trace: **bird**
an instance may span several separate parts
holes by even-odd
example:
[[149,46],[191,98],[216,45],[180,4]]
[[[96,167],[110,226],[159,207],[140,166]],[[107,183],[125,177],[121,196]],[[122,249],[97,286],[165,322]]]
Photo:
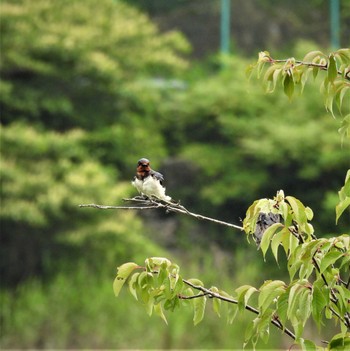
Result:
[[136,174],[133,181],[132,180],[132,185],[137,189],[142,196],[147,196],[148,198],[155,197],[161,200],[167,201],[171,201],[171,197],[165,194],[165,188],[163,185],[164,178],[162,174],[150,168],[150,161],[146,158],[142,158],[137,162]]
[[256,225],[255,231],[253,234],[256,242],[258,246],[258,250],[260,248],[260,244],[264,233],[269,227],[275,223],[281,223],[282,219],[280,215],[271,212],[265,213],[260,211]]

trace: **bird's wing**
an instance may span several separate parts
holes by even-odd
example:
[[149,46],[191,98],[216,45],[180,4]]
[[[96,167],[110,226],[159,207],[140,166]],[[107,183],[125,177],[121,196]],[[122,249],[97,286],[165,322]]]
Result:
[[152,170],[151,169],[150,175],[156,179],[159,180],[159,181],[161,185],[164,180],[164,178],[162,174],[156,171]]

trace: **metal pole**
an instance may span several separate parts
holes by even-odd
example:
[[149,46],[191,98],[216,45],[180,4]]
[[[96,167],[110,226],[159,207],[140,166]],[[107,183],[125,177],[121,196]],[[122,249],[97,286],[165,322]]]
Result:
[[220,50],[222,54],[228,54],[230,49],[230,0],[221,0],[221,15],[220,46]]
[[330,0],[330,21],[331,41],[331,45],[332,49],[336,49],[340,48],[340,22],[339,15],[340,11],[339,7],[339,0]]

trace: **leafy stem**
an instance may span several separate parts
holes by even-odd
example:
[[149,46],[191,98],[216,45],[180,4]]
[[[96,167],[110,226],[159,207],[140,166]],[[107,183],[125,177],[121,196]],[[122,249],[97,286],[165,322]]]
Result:
[[[202,294],[192,296],[189,298],[194,298],[203,297],[204,295],[208,295],[208,297],[215,298],[230,303],[238,305],[238,301],[237,300],[230,297],[223,296],[216,292],[211,291],[211,290],[199,285],[196,285],[187,280],[183,279],[183,282],[194,289],[198,290],[202,292]],[[296,337],[294,333],[283,325],[276,314],[274,316],[271,320],[271,324],[272,324],[281,330],[287,335],[293,339],[295,341]],[[261,314],[260,313],[259,310],[247,304],[245,307],[245,309],[257,315]]]

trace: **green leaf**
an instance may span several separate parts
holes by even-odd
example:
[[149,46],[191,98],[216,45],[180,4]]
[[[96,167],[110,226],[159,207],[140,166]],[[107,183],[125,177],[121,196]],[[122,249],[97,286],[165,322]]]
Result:
[[238,306],[234,304],[228,303],[230,304],[226,304],[227,306],[227,323],[232,324],[238,312]]
[[200,297],[192,299],[192,302],[194,310],[194,316],[193,320],[194,324],[195,325],[199,324],[203,319],[207,300],[206,296],[202,296],[204,297]]
[[237,294],[238,306],[238,307],[241,311],[245,308],[248,303],[249,300],[253,293],[257,292],[258,291],[255,287],[248,285],[243,285],[235,290]]
[[293,323],[293,320],[297,319],[298,323],[302,322],[299,317],[300,312],[299,312],[301,300],[300,299],[305,292],[309,293],[309,289],[308,289],[303,285],[298,282],[296,282],[291,288],[290,290],[288,302],[288,307],[287,316]]
[[330,54],[329,57],[328,67],[327,74],[328,80],[332,85],[334,82],[335,78],[336,78],[338,73],[337,72],[337,67],[336,60],[333,54]]
[[344,199],[345,200],[339,202],[336,206],[336,222],[337,224],[339,219],[343,213],[350,205],[350,197],[348,197]]
[[194,285],[203,287],[204,285],[202,281],[196,278],[189,278],[191,279],[187,279],[187,281]]
[[283,81],[284,92],[288,97],[290,101],[292,97],[294,92],[294,83],[293,74],[291,70],[288,70]]
[[145,260],[145,265],[147,269],[149,272],[153,272],[154,270],[158,270],[162,267],[163,268],[167,268],[171,266],[171,262],[167,258],[161,257],[153,257]]
[[288,290],[286,291],[280,295],[277,301],[277,310],[279,318],[284,326],[287,320],[288,303],[289,297],[289,292]]
[[311,63],[316,63],[321,57],[325,57],[325,55],[320,51],[312,51],[308,53],[304,56],[304,57],[302,61],[304,62]]
[[124,284],[127,279],[132,272],[134,270],[137,268],[141,268],[136,263],[132,262],[128,262],[118,267],[117,271],[117,275],[113,283],[113,290],[115,295],[118,296],[120,291]]
[[146,311],[149,316],[151,316],[153,312],[154,304],[154,300],[153,298],[149,298],[147,302],[145,304]]
[[129,285],[129,290],[131,294],[131,296],[132,294],[137,301],[138,299],[138,298],[136,290],[138,277],[140,273],[134,273],[129,280],[128,287]]
[[320,269],[320,274],[321,274],[331,265],[344,255],[341,251],[335,250],[331,250],[333,251],[329,251],[321,260]]
[[[214,312],[219,316],[217,317],[221,317],[221,312],[220,314],[221,306],[221,300],[216,298],[213,298],[213,308]],[[215,293],[219,293],[219,292],[218,288],[214,287],[211,287],[210,290]]]
[[264,233],[261,240],[260,247],[265,258],[265,256],[267,251],[272,237],[279,229],[284,227],[284,225],[280,223],[275,223],[269,227]]
[[303,338],[299,338],[298,341],[303,351],[315,351],[317,350],[316,346],[312,341],[308,340],[304,340]]
[[350,333],[346,333],[344,336],[341,332],[340,334],[337,334],[333,337],[328,346],[328,349],[331,351],[346,351],[350,349]]
[[268,83],[269,83],[268,86],[267,92],[270,93],[271,93],[275,90],[276,84],[279,78],[281,78],[282,74],[282,69],[280,65],[272,64],[266,71],[263,80]]
[[286,285],[283,281],[277,280],[273,281],[267,281],[261,286],[259,290],[260,292],[259,296],[258,303],[260,310],[261,313],[264,313],[270,306],[273,302],[277,301],[277,297],[278,297],[283,293],[284,293],[286,289]]
[[[289,204],[291,207],[293,212],[293,216],[296,222],[301,226],[303,226],[303,224],[307,222],[307,212],[304,206],[301,202],[301,201],[291,196],[287,196],[286,199],[286,200]],[[310,212],[308,210],[309,214],[310,216]]]
[[[336,207],[336,223],[337,223],[340,217],[345,210],[346,208],[350,206],[350,170],[348,170],[346,176],[344,186],[338,191],[340,201]],[[350,117],[349,120],[350,122]]]
[[317,325],[320,330],[322,324],[323,325],[324,325],[322,319],[323,311],[325,307],[327,304],[327,300],[325,296],[325,295],[329,292],[324,290],[322,291],[319,287],[314,284],[312,292],[313,294],[311,309],[312,314],[313,318]]
[[299,307],[298,312],[299,310],[298,317],[301,322],[304,327],[311,313],[312,299],[312,294],[310,289],[306,288],[304,292],[299,296]]
[[340,49],[333,53],[337,57],[346,65],[350,63],[350,49],[348,48],[344,48]]
[[165,323],[168,324],[167,320],[164,314],[163,308],[161,304],[162,303],[159,303],[154,305],[154,311],[156,314],[157,315],[162,318]]
[[341,127],[338,130],[339,133],[341,137],[341,141],[343,145],[344,142],[344,139],[347,138],[349,138],[350,140],[350,114],[347,114],[343,119],[341,123]]
[[313,213],[312,209],[308,207],[305,207],[305,212],[307,219],[307,220],[311,221],[313,217],[314,214]]

